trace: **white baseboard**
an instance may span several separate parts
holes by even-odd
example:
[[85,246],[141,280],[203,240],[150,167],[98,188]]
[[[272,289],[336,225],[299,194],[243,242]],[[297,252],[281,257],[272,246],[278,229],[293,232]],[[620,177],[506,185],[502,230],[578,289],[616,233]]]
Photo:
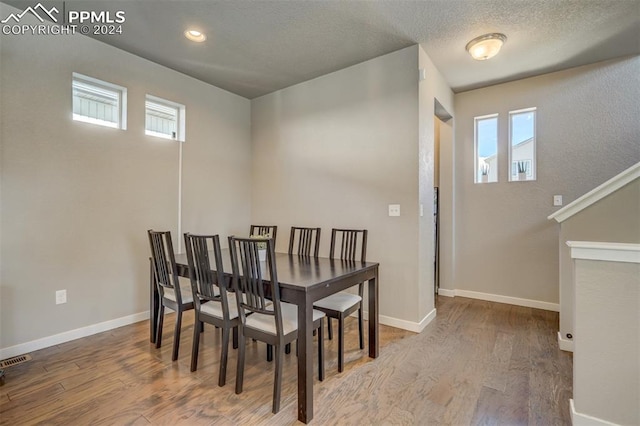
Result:
[[437,294],[448,297],[454,297],[458,296],[462,297],[508,304],[545,310],[559,312],[560,308],[559,304],[529,299],[518,298],[514,297],[464,290],[454,289],[454,290],[439,288]]
[[385,325],[406,330],[411,331],[416,333],[420,333],[436,316],[436,309],[434,308],[419,322],[413,322],[395,318],[382,315],[379,316],[379,323]]
[[95,324],[28,342],[5,348],[0,348],[0,359],[5,359],[24,354],[70,341],[80,338],[85,337],[131,324],[141,321],[149,319],[149,311],[143,312]]
[[572,425],[577,426],[619,426],[618,424],[614,423],[598,418],[577,412],[575,409],[574,400],[570,399],[569,401],[570,405],[570,410]]
[[422,332],[426,326],[432,322],[436,317],[437,312],[435,307],[427,314],[419,324],[419,331],[417,332]]
[[438,295],[444,296],[447,297],[455,297],[456,295],[456,290],[445,289],[443,288],[439,288],[438,291]]
[[574,344],[573,340],[565,339],[562,336],[560,332],[558,332],[558,340],[559,348],[564,351],[574,352]]
[[[24,354],[95,334],[149,319],[149,311],[139,313],[76,329],[13,346],[0,349],[0,360],[5,359]],[[378,316],[380,324],[403,329],[419,333],[436,317],[436,310],[434,309],[419,322],[413,322],[382,315]],[[166,308],[164,313],[167,314],[170,309]],[[369,315],[365,310],[364,314],[365,318]]]
[[[398,328],[417,333],[420,333],[436,316],[436,309],[434,308],[419,322],[414,322],[400,319],[383,315],[379,315],[379,322],[380,324],[396,328]],[[364,319],[368,318],[368,311],[363,311]],[[354,313],[349,316],[357,317],[357,313]]]
[[[135,314],[76,329],[13,346],[5,348],[0,348],[0,359],[5,359],[95,334],[149,319],[149,311]],[[535,308],[559,312],[559,304],[510,297],[462,290],[452,290],[440,288],[438,294],[443,296],[452,297],[458,296]],[[437,316],[435,307],[419,323],[382,315],[378,316],[380,324],[419,333]],[[573,351],[573,341],[563,340],[558,335],[560,348],[564,350]],[[369,314],[364,311],[365,317]]]

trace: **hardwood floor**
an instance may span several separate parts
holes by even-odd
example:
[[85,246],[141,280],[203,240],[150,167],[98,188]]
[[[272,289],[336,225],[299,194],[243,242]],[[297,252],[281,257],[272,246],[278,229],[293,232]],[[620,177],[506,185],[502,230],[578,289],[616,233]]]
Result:
[[[420,335],[380,325],[380,358],[372,360],[357,345],[357,319],[351,318],[346,321],[345,372],[337,373],[337,340],[325,341],[326,380],[314,384],[314,424],[393,425],[559,425],[570,424],[568,400],[572,397],[572,358],[570,353],[559,351],[557,342],[558,313],[470,299],[438,297],[436,318]],[[0,425],[48,424],[52,425],[125,424],[279,425],[296,423],[296,365],[295,350],[285,358],[281,411],[276,415],[271,414],[273,364],[265,361],[265,344],[248,342],[244,390],[240,396],[234,394],[236,351],[230,350],[227,383],[222,389],[217,384],[220,332],[207,325],[202,339],[198,371],[189,372],[193,318],[188,312],[184,317],[179,360],[171,363],[173,317],[165,320],[163,347],[157,351],[148,339],[148,322],[143,322],[34,352],[32,361],[6,368],[6,384],[0,387]]]

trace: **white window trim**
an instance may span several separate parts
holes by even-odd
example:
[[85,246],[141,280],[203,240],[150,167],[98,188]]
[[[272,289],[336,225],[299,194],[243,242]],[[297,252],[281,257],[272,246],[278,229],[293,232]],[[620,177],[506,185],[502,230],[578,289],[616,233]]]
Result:
[[[127,126],[127,89],[122,86],[101,80],[75,72],[72,72],[72,81],[71,106],[72,120],[82,122],[118,129],[126,130]],[[73,111],[73,82],[77,80],[103,89],[119,92],[117,109],[118,113],[118,123],[111,122],[75,114]]]
[[[508,154],[509,164],[512,165],[514,161],[512,158],[512,115],[514,115],[529,112],[534,112],[533,139],[532,141],[533,157],[531,161],[530,173],[527,173],[527,181],[537,181],[537,107],[526,108],[517,110],[509,111],[508,116]],[[508,182],[518,182],[517,175],[514,177],[512,173],[511,167],[509,170]]]
[[497,178],[495,182],[483,182],[478,180],[478,161],[479,157],[478,152],[478,122],[487,119],[494,118],[498,119],[497,121],[496,136],[497,140],[496,163],[496,176],[498,176],[499,166],[499,157],[498,153],[499,149],[499,140],[498,136],[499,130],[499,113],[493,113],[485,115],[474,117],[474,159],[473,157],[474,167],[473,181],[475,184],[490,183],[494,183],[499,182]]
[[[186,138],[186,109],[185,105],[149,94],[146,94],[145,99],[145,135],[170,140],[174,140],[182,142],[185,142]],[[162,133],[157,132],[146,129],[146,102],[148,101],[170,107],[176,108],[178,113],[177,121],[176,136],[175,138]]]

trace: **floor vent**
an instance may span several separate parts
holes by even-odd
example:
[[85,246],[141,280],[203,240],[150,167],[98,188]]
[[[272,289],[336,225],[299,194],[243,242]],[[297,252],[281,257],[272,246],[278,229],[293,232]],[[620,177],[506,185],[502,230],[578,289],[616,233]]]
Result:
[[0,361],[0,368],[5,368],[20,364],[32,360],[31,356],[27,354],[28,355],[22,355],[10,358]]

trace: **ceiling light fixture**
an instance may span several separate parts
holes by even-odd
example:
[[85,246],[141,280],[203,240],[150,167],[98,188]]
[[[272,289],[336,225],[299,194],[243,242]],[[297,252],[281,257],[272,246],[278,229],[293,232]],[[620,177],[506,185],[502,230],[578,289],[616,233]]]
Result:
[[489,59],[496,55],[500,50],[507,38],[504,34],[498,33],[490,33],[475,38],[466,45],[466,49],[475,60],[484,60]]
[[202,42],[206,40],[206,38],[205,34],[197,30],[188,30],[184,32],[185,37],[190,40],[196,42]]

